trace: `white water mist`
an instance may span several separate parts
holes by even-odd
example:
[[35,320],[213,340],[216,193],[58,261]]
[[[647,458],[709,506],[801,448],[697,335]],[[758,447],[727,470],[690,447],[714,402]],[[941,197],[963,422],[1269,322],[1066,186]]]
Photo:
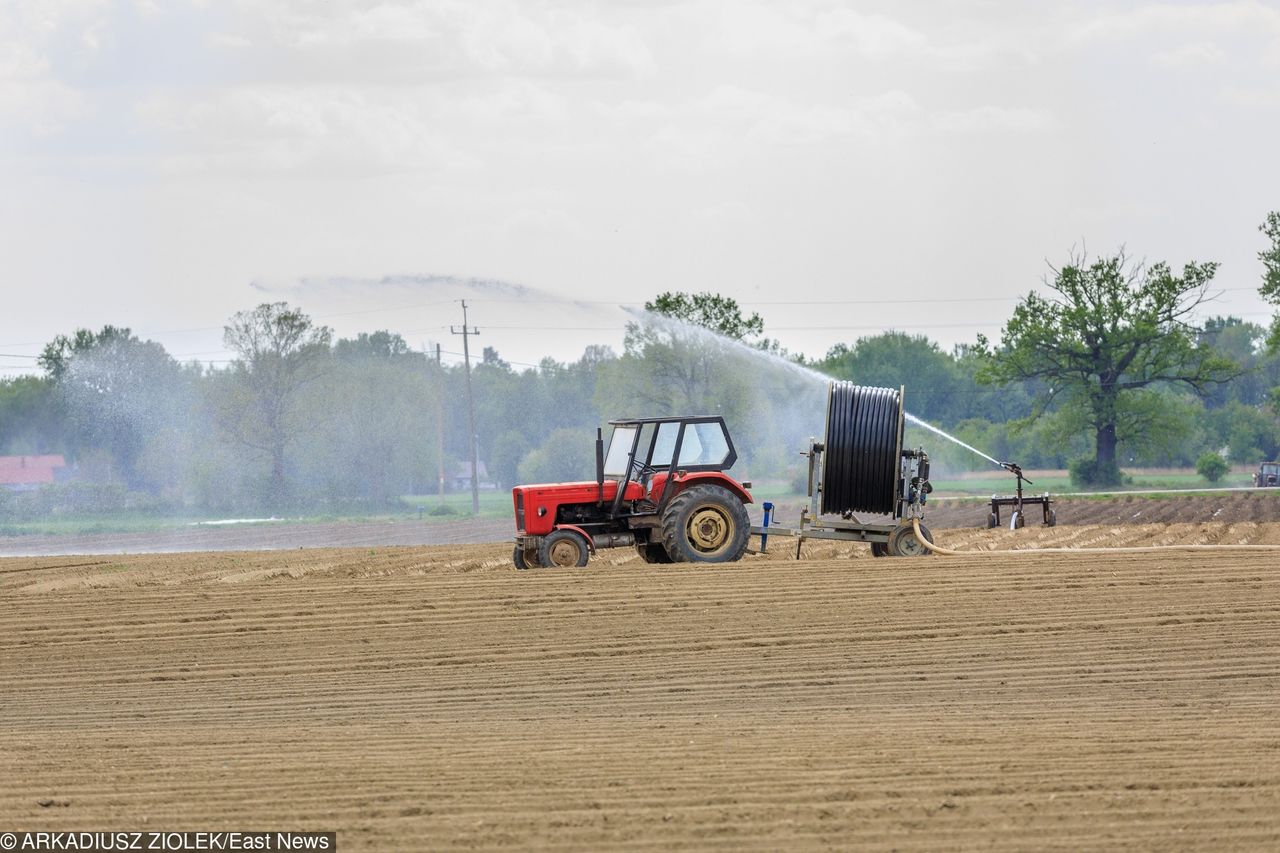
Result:
[[[774,353],[756,348],[701,327],[662,315],[634,309],[624,309],[640,320],[650,325],[715,344],[727,351],[756,361],[767,366],[784,369],[824,390],[834,378]],[[998,460],[939,428],[908,412],[903,412],[907,421],[967,450],[997,466],[1002,465]]]

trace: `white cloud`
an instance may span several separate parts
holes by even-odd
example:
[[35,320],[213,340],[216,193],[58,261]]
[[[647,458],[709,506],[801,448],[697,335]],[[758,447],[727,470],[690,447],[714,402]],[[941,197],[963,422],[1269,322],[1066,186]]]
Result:
[[1216,44],[1205,42],[1197,42],[1185,44],[1166,50],[1161,50],[1152,54],[1152,61],[1158,65],[1170,68],[1196,67],[1210,64],[1217,64],[1223,62],[1226,56],[1223,50]]
[[919,53],[928,47],[928,40],[924,34],[895,20],[879,14],[863,14],[853,9],[843,7],[819,13],[815,22],[819,31],[829,38],[849,41],[861,55],[869,59],[878,60],[906,53]]
[[401,94],[392,98],[352,88],[248,87],[228,90],[195,104],[174,95],[153,98],[138,107],[139,118],[149,126],[182,135],[181,154],[166,158],[163,167],[172,172],[267,173],[378,174],[402,171],[449,173],[475,168],[476,158],[455,148],[429,119],[420,103]]
[[1035,108],[1011,108],[986,105],[966,110],[949,110],[939,113],[933,120],[934,126],[940,131],[965,134],[976,133],[1038,133],[1054,129],[1060,124],[1050,110]]
[[1174,30],[1196,34],[1235,32],[1263,33],[1273,37],[1280,37],[1280,7],[1255,0],[1236,0],[1232,2],[1153,3],[1133,8],[1109,8],[1071,28],[1072,36],[1082,40],[1124,38],[1156,32]]
[[375,4],[243,3],[240,18],[246,36],[261,46],[265,59],[273,52],[281,56],[274,67],[286,74],[290,62],[299,62],[312,73],[324,69],[356,79],[404,78],[421,80],[489,74],[524,75],[642,76],[653,71],[653,57],[641,33],[633,27],[609,21],[597,7],[490,0],[416,0],[412,2]]
[[34,46],[16,41],[0,40],[0,126],[8,125],[23,129],[39,136],[51,135],[76,118],[87,113],[89,106],[82,94],[54,77],[48,59]]

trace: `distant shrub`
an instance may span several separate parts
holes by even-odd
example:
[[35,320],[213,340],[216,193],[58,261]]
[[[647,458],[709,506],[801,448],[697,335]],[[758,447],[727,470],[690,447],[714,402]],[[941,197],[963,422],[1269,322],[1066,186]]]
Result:
[[444,504],[439,504],[427,510],[427,515],[436,516],[448,516],[457,515],[458,511],[451,506]]
[[1124,483],[1126,478],[1116,464],[1103,464],[1092,458],[1085,457],[1071,461],[1068,465],[1071,482],[1077,487],[1083,488],[1104,487],[1120,485]]
[[4,518],[14,521],[25,521],[58,517],[88,517],[126,513],[161,514],[178,511],[182,505],[174,499],[147,493],[129,491],[119,484],[82,481],[73,481],[42,486],[33,490],[8,494],[0,506]]
[[1196,472],[1211,483],[1217,483],[1229,471],[1229,464],[1219,453],[1212,451],[1207,451],[1199,456],[1196,462]]

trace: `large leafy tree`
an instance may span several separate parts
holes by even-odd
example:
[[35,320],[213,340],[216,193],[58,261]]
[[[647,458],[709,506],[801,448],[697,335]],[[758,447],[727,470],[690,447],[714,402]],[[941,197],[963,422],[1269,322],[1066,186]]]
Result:
[[764,334],[764,321],[756,312],[746,317],[736,300],[722,295],[707,292],[691,294],[680,292],[663,292],[652,301],[644,303],[646,311],[705,328],[723,336],[739,341]]
[[[1267,237],[1270,245],[1258,254],[1259,259],[1263,264],[1263,280],[1260,290],[1261,296],[1273,305],[1280,305],[1280,211],[1271,211],[1258,229]],[[1266,341],[1268,352],[1273,355],[1280,352],[1280,314],[1274,318]],[[1271,388],[1270,396],[1272,409],[1280,414],[1280,386]]]
[[1264,266],[1263,282],[1260,292],[1271,303],[1280,305],[1280,211],[1273,211],[1268,214],[1259,229],[1268,239],[1270,243],[1269,247],[1260,252],[1258,256]]
[[131,345],[139,342],[128,327],[119,327],[112,325],[105,325],[98,333],[86,328],[77,329],[72,335],[59,335],[44,347],[37,361],[55,383],[61,381],[69,370],[75,357],[99,350],[107,350],[120,345]]
[[913,335],[897,331],[859,338],[852,347],[840,343],[833,347],[815,367],[832,376],[865,385],[888,387],[906,386],[907,405],[912,412],[929,421],[953,423],[965,415],[965,388],[955,360],[923,335]]
[[239,356],[233,363],[218,407],[220,424],[241,444],[265,453],[269,457],[270,467],[266,498],[272,509],[282,507],[287,500],[286,452],[294,438],[307,428],[298,402],[301,392],[325,373],[331,335],[329,327],[315,325],[308,315],[281,302],[261,304],[254,309],[237,313],[224,328],[224,343]]
[[1046,296],[1033,292],[1023,299],[1003,328],[1000,347],[991,350],[985,339],[978,340],[986,362],[980,375],[985,381],[1003,383],[1028,380],[1044,382],[1030,419],[1056,408],[1093,433],[1095,450],[1093,461],[1081,470],[1084,480],[1102,484],[1118,482],[1117,446],[1120,441],[1141,441],[1144,435],[1157,433],[1166,413],[1153,392],[1159,387],[1182,386],[1202,394],[1213,384],[1239,375],[1240,368],[1213,347],[1197,345],[1200,332],[1192,321],[1218,268],[1215,263],[1189,263],[1177,274],[1164,261],[1149,266],[1131,261],[1122,252],[1091,260],[1081,253],[1051,275]]
[[65,413],[62,409],[55,384],[51,378],[32,375],[23,375],[8,379],[0,379],[0,454],[40,454],[64,451],[67,431]]
[[173,463],[190,408],[190,378],[158,342],[140,340],[127,328],[107,325],[97,332],[81,328],[69,336],[60,335],[45,347],[38,360],[55,386],[73,453],[82,464],[95,450],[104,461],[105,476],[122,481],[131,488],[158,490],[175,484],[176,469]]

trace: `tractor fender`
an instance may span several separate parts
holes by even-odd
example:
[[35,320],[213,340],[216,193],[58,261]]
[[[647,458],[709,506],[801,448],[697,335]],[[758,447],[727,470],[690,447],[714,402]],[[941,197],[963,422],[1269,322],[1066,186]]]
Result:
[[[669,497],[673,497],[690,487],[696,485],[715,485],[725,488],[734,494],[745,504],[754,503],[750,493],[738,482],[724,473],[723,472],[697,472],[676,477]],[[665,487],[665,478],[660,481],[656,477],[653,486],[653,493],[656,498],[661,496],[662,491]]]
[[587,543],[590,553],[595,554],[596,550],[595,544],[593,538],[582,528],[576,525],[562,524],[558,524],[554,526],[553,530],[570,530],[582,536]]

